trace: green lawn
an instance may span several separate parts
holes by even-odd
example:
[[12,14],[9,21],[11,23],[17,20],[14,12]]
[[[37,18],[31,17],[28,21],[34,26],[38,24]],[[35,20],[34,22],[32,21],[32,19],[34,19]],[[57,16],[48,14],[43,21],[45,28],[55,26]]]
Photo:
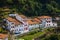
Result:
[[46,32],[38,32],[36,33],[32,34],[34,35],[27,35],[19,38],[26,40],[32,40],[34,38],[39,37],[39,36],[44,34]]
[[[43,40],[47,39],[45,40],[54,40],[52,39],[57,40],[57,39],[60,40],[60,33],[57,34],[54,32],[55,28],[49,28],[47,29],[45,30],[47,31],[39,32],[35,33],[31,35],[27,35],[20,38],[26,40],[32,40],[34,38],[41,36],[45,34],[47,34],[47,35],[44,37],[39,39]],[[47,33],[48,31],[49,32],[48,35]]]
[[[38,32],[36,33],[32,32],[31,31],[29,35],[26,35],[19,38],[26,40],[31,40],[42,35],[46,33],[46,31],[42,31],[44,32]],[[48,28],[51,30],[53,29]],[[36,30],[35,29],[35,31],[36,31]]]

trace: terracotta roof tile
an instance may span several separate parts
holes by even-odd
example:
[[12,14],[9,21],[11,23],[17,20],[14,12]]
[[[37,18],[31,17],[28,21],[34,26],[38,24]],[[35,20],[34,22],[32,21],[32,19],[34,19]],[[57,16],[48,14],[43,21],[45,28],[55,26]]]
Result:
[[21,22],[14,18],[10,17],[8,17],[7,20],[11,22],[15,23],[15,25],[17,25],[21,24]]
[[6,34],[0,34],[0,39],[4,39],[5,38],[9,36]]
[[34,23],[30,20],[27,20],[28,24],[32,24]]
[[49,16],[39,16],[41,17],[37,17],[40,18],[52,18]]
[[27,20],[28,24],[38,24],[41,23],[34,20],[28,20],[28,22]]
[[40,22],[42,21],[37,18],[34,18],[35,21]]
[[23,18],[23,19],[28,18],[26,16],[22,15],[19,16]]

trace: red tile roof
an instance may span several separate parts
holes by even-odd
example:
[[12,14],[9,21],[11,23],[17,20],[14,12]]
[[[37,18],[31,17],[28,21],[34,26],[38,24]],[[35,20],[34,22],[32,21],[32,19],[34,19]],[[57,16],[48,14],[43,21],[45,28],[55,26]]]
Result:
[[31,24],[29,25],[34,24],[38,24],[41,23],[36,21],[36,20],[30,19],[32,20],[27,20],[28,24]]
[[49,16],[39,16],[41,17],[37,17],[40,18],[52,18]]
[[[31,19],[28,20],[28,19],[27,20],[28,24],[36,24],[41,23],[41,22],[40,18],[52,18],[49,16],[41,16],[37,18]],[[23,23],[14,18],[10,17],[8,17],[7,20],[11,22],[14,22],[15,24],[16,25],[21,24]],[[20,15],[20,17],[25,18],[27,18],[26,16],[22,15]]]
[[15,23],[15,25],[18,25],[23,23],[14,18],[10,17],[8,17],[7,20],[11,22]]
[[42,21],[37,18],[34,18],[35,21],[40,22]]
[[19,16],[24,19],[27,18],[26,16],[22,15]]
[[0,34],[0,39],[3,39],[8,37],[8,35],[6,34]]

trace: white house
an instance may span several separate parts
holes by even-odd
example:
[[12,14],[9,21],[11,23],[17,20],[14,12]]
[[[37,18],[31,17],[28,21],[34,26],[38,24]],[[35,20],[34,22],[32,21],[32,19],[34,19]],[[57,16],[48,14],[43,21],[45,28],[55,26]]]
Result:
[[38,20],[32,19],[28,19],[30,20],[27,20],[29,26],[29,30],[37,28],[39,28],[41,23],[40,20],[36,19]]
[[35,28],[39,28],[40,26],[40,28],[53,27],[57,27],[57,23],[53,22],[52,21],[52,17],[48,16],[42,16],[35,18],[31,19],[33,18],[29,19],[25,16],[23,15],[13,14],[9,14],[9,18],[8,16],[4,21],[6,21],[7,26],[3,27],[9,30],[10,32],[13,31],[13,33],[21,33],[19,34],[30,32],[28,31]]
[[6,34],[0,34],[0,40],[8,40],[8,35]]
[[[13,31],[13,33],[25,33],[29,31],[27,22],[24,22],[26,21],[22,19],[22,22],[21,20],[18,16],[17,18],[11,17],[7,17],[5,20],[7,25],[7,28],[9,31]],[[16,17],[16,16],[15,15],[15,17]],[[19,18],[19,19],[18,20],[18,18]]]
[[60,20],[60,17],[55,17],[55,20],[58,20],[56,21]]
[[24,33],[29,32],[30,29],[36,28],[40,27],[41,22],[39,22],[41,21],[36,18],[32,19],[31,20],[26,17],[27,16],[15,14],[10,14],[9,17],[8,17],[3,21],[6,21],[7,27],[4,28],[6,28],[10,31],[13,31],[13,33],[20,33],[20,34]]
[[23,15],[19,15],[17,13],[16,16],[15,16],[17,20],[22,22],[23,24],[24,32],[29,32],[28,24],[27,19],[27,17]]
[[57,23],[53,22],[52,21],[52,17],[48,16],[39,16],[41,17],[37,17],[42,21],[42,25],[44,28],[49,27],[57,27]]

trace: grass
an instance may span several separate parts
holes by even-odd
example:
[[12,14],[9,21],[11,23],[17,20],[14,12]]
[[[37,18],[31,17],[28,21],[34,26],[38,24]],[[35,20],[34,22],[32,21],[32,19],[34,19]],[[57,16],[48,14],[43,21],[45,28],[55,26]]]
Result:
[[[36,30],[30,32],[26,35],[20,37],[19,35],[17,38],[18,39],[22,39],[27,40],[31,40],[35,38],[39,37],[43,35],[47,32],[53,30],[55,28],[47,28],[50,30],[44,29],[44,31],[40,31]],[[45,38],[40,39],[43,40]]]
[[[49,30],[46,29],[46,31],[40,32],[35,33],[33,32],[28,35],[26,35],[19,38],[26,40],[31,40],[38,37],[44,35],[42,34],[46,34],[44,33]],[[53,30],[53,28],[49,29],[51,28],[48,29]]]
[[[40,40],[44,40],[46,39],[49,40],[49,39],[55,39],[55,37],[60,40],[60,33],[57,34],[56,33],[55,34],[53,30],[55,30],[54,28],[48,28],[44,30],[43,32],[35,32],[35,31],[31,32],[30,33],[24,36],[21,37],[19,37],[19,39],[24,39],[24,40],[31,40],[35,38],[41,37]],[[42,35],[46,34],[45,36]],[[57,36],[54,36],[54,35],[57,35]],[[49,33],[46,32],[48,31]],[[52,34],[53,36],[51,36]],[[47,30],[48,29],[48,30]],[[54,35],[53,34],[54,34]],[[53,37],[53,38],[52,38]]]
[[37,37],[39,37],[39,36],[44,34],[44,32],[38,32],[32,35],[27,35],[19,38],[26,40],[31,40]]

